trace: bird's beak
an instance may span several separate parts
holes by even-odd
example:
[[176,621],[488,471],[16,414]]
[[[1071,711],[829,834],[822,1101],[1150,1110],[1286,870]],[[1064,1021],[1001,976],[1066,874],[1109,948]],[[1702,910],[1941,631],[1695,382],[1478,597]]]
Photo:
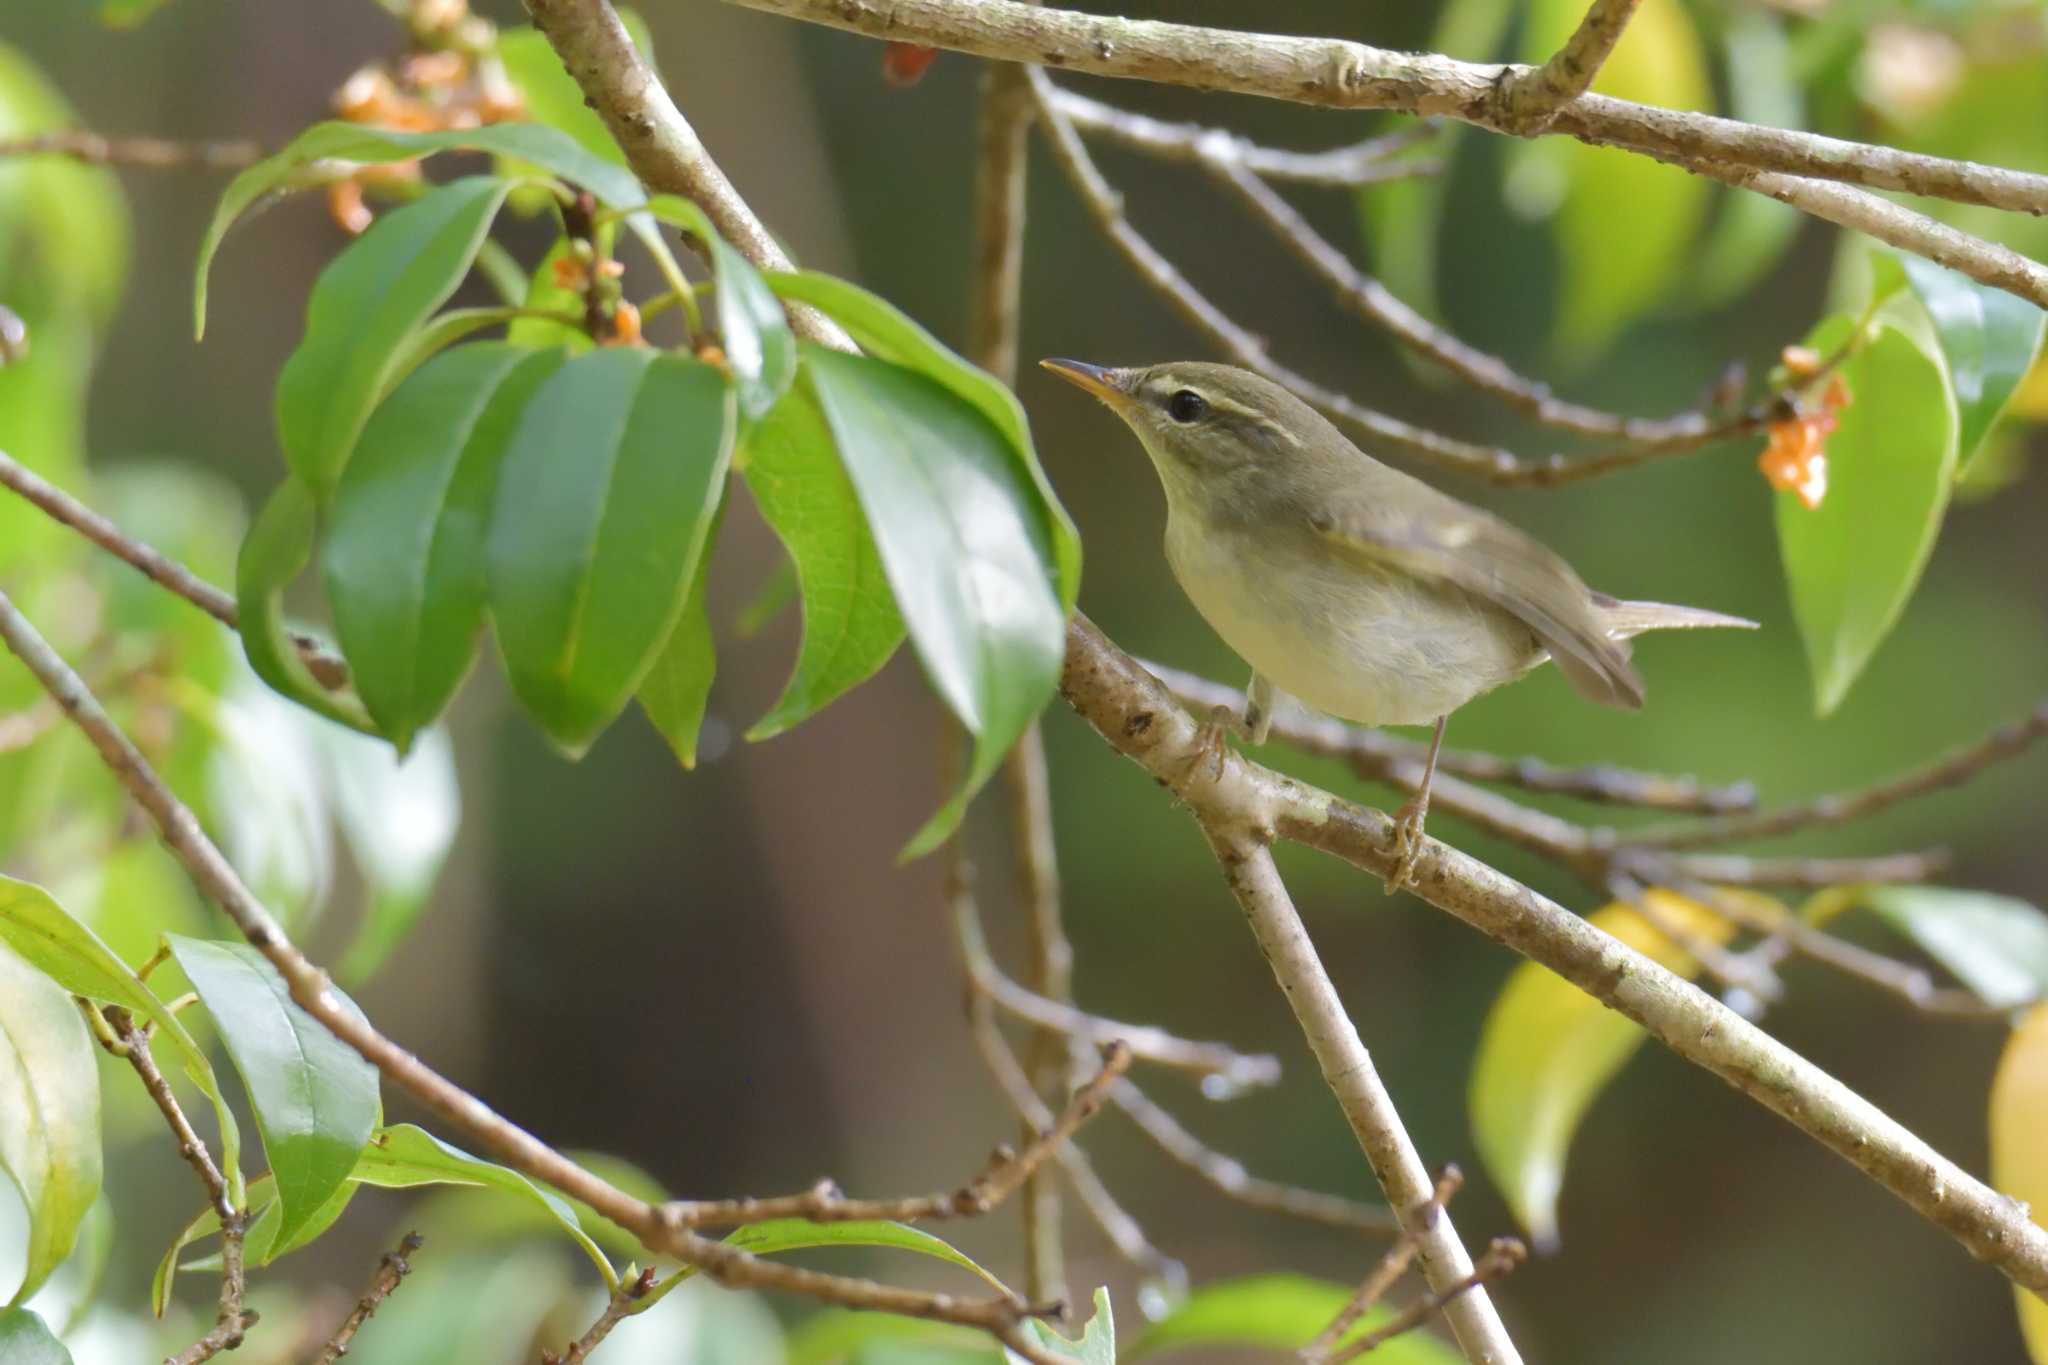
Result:
[[1130,404],[1130,396],[1124,384],[1126,373],[1070,359],[1052,358],[1041,360],[1041,366],[1101,400],[1114,410],[1121,411]]

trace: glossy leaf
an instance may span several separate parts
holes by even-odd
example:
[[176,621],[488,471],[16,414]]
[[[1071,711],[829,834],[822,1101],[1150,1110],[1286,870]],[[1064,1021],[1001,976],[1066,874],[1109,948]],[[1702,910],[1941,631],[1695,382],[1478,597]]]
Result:
[[[586,306],[582,292],[564,285],[556,275],[556,263],[573,259],[571,240],[565,236],[558,238],[525,283],[522,306],[529,310],[581,317]],[[515,344],[534,348],[565,347],[572,353],[580,353],[593,349],[595,342],[583,327],[541,317],[525,317],[514,320],[508,328],[505,339]]]
[[868,523],[813,393],[800,384],[747,433],[738,462],[763,516],[789,550],[802,603],[803,633],[794,670],[774,708],[748,731],[748,739],[761,740],[790,729],[878,671],[899,646],[906,630]]
[[1054,579],[1063,611],[1070,613],[1078,595],[1082,560],[1079,534],[1055,494],[1037,458],[1023,410],[1009,389],[941,344],[913,320],[885,300],[841,279],[811,272],[767,275],[769,286],[781,297],[811,304],[838,321],[869,356],[923,374],[979,410],[1007,443],[1007,455],[1020,466],[1036,494],[1039,531],[1050,545]]
[[2005,291],[1987,286],[1914,254],[1899,257],[1909,284],[1929,314],[1948,370],[1958,412],[1958,470],[1968,466],[2041,352],[2044,325],[2048,318],[2041,308]]
[[[1274,1274],[1205,1283],[1172,1312],[1146,1329],[1125,1351],[1122,1360],[1132,1362],[1183,1348],[1252,1349],[1294,1353],[1317,1337],[1336,1317],[1352,1296],[1352,1287],[1290,1274]],[[1375,1365],[1454,1365],[1463,1357],[1424,1330],[1389,1339],[1371,1354]],[[1349,1342],[1389,1322],[1395,1313],[1383,1304],[1368,1312],[1342,1341]]]
[[68,992],[104,1004],[119,1005],[138,1018],[156,1024],[151,1046],[158,1060],[176,1063],[212,1103],[220,1132],[220,1165],[233,1199],[242,1198],[239,1128],[204,1053],[174,1013],[86,926],[71,916],[39,887],[0,874],[0,941]]
[[9,1365],[72,1365],[72,1357],[61,1342],[55,1337],[37,1314],[23,1308],[0,1308],[0,1360]]
[[1064,613],[1048,570],[1046,541],[1033,496],[999,430],[980,410],[924,374],[882,361],[811,347],[805,357],[813,389],[873,532],[884,568],[928,679],[976,741],[961,787],[913,838],[904,856],[927,854],[952,832],[968,803],[1054,692],[1064,652]]
[[298,1006],[278,971],[252,946],[169,936],[166,942],[217,1025],[222,1040],[247,1088],[283,1210],[278,1240],[288,1240],[346,1181],[377,1123],[380,1110],[378,1074],[374,1066]]
[[0,947],[0,1172],[13,1181],[29,1218],[23,1278],[11,1295],[11,1303],[27,1301],[70,1253],[101,1186],[102,1162],[96,1048],[69,993],[6,947]]
[[694,234],[710,253],[715,287],[715,318],[726,361],[736,381],[741,415],[750,422],[765,416],[788,390],[796,375],[798,351],[782,305],[755,268],[719,234],[705,213],[695,203],[673,196],[659,196],[649,201],[648,213]]
[[723,1239],[726,1245],[755,1254],[768,1254],[821,1247],[848,1246],[901,1250],[940,1260],[970,1272],[1000,1293],[1008,1292],[1006,1286],[989,1271],[939,1237],[911,1225],[888,1221],[863,1220],[834,1223],[816,1223],[801,1219],[779,1219],[744,1226]]
[[581,753],[621,710],[643,681],[686,602],[723,490],[734,434],[733,386],[716,369],[692,359],[635,348],[608,348],[567,360],[534,394],[505,456],[488,540],[489,598],[499,641],[515,691],[546,732],[569,753]]
[[445,730],[424,731],[411,752],[402,761],[383,745],[327,727],[317,737],[338,823],[367,890],[369,905],[337,973],[349,980],[365,979],[378,968],[424,910],[461,822],[461,799],[453,748]]
[[448,310],[437,314],[405,341],[375,401],[381,405],[391,393],[420,366],[449,348],[480,331],[503,324],[517,325],[531,320],[517,317],[518,309],[510,306]]
[[[1625,150],[1590,147],[1552,136],[1513,147],[1508,186],[1536,184],[1541,188],[1521,190],[1522,198],[1555,199],[1554,235],[1560,258],[1558,343],[1581,360],[1597,354],[1623,327],[1668,295],[1685,273],[1685,263],[1707,207],[1708,183],[1681,170]],[[1675,109],[1712,111],[1712,89],[1701,39],[1681,0],[1643,0],[1591,88],[1599,93]],[[1522,59],[1540,63],[1556,52],[1586,15],[1586,0],[1536,0],[1528,8],[1523,34]]]
[[1991,1005],[2010,1008],[2034,1002],[2048,993],[2048,917],[2028,902],[1987,892],[1917,885],[1863,887],[1856,898]]
[[380,1129],[362,1153],[353,1175],[360,1182],[387,1188],[400,1188],[431,1184],[469,1184],[509,1193],[543,1207],[599,1269],[609,1287],[617,1284],[616,1275],[608,1260],[582,1227],[573,1208],[562,1197],[533,1183],[518,1172],[469,1155],[414,1125],[400,1124]]
[[397,388],[372,417],[336,492],[322,564],[336,629],[356,690],[381,733],[404,753],[419,730],[437,718],[460,687],[477,655],[487,599],[486,538],[501,465],[533,395],[567,358],[563,350],[532,351],[508,342],[484,342],[456,348],[429,361]]
[[[1021,1332],[1037,1346],[1077,1365],[1118,1365],[1112,1307],[1107,1288],[1097,1288],[1093,1298],[1093,1312],[1078,1339],[1069,1339],[1042,1318],[1026,1318],[1020,1325]],[[1023,1359],[1010,1351],[1005,1351],[1006,1358],[1014,1365],[1023,1365]]]
[[475,176],[454,181],[380,218],[324,268],[309,298],[304,336],[279,375],[276,400],[277,426],[286,462],[323,500],[332,492],[410,339],[462,282],[512,182],[497,177]]
[[376,725],[352,692],[330,692],[315,679],[295,646],[283,613],[283,594],[312,558],[318,518],[313,492],[294,475],[278,485],[252,525],[238,557],[236,574],[240,631],[247,659],[258,676],[274,690],[336,723],[368,733],[376,733]]
[[[1840,368],[1852,399],[1827,443],[1829,487],[1823,504],[1809,511],[1791,491],[1776,493],[1776,525],[1791,598],[1813,675],[1818,712],[1833,712],[1901,614],[1929,557],[1947,506],[1956,458],[1957,411],[1942,368],[1911,337],[1887,321],[1879,321],[1865,344]],[[1836,317],[1822,324],[1806,343],[1825,356],[1851,332],[1850,319]]]
[[310,127],[279,152],[238,174],[224,192],[202,240],[195,277],[195,328],[204,335],[208,279],[213,258],[227,231],[243,213],[267,194],[321,181],[315,162],[332,161],[379,163],[408,160],[450,149],[475,149],[531,163],[572,184],[588,189],[606,206],[634,207],[645,201],[645,193],[631,172],[587,150],[571,135],[539,124],[511,122],[436,132],[401,132],[342,122],[327,122]]
[[[589,152],[622,167],[627,161],[597,112],[588,105],[583,92],[543,34],[533,27],[504,28],[498,35],[497,52],[509,76],[523,94],[528,118],[566,133]],[[643,56],[651,57],[651,45],[640,17],[622,8],[618,12]]]
[[[1696,257],[1683,273],[1684,301],[1696,308],[1714,308],[1734,300],[1756,284],[1784,255],[1805,220],[1799,210],[1765,196],[1729,189],[1721,192],[1717,216]],[[1804,106],[1784,16],[1762,8],[1740,8],[1727,13],[1723,37],[1731,116],[1748,123],[1775,128],[1805,127]]]
[[[1557,1204],[1571,1142],[1587,1110],[1648,1035],[1637,1025],[1537,963],[1523,963],[1513,971],[1487,1016],[1470,1080],[1471,1121],[1478,1154],[1512,1210],[1539,1247],[1556,1244]],[[1617,903],[1589,917],[1589,923],[1681,976],[1694,976],[1699,965],[1631,906]],[[1724,944],[1733,933],[1732,922],[1677,894],[1654,888],[1645,895],[1666,919],[1709,941]],[[1768,912],[1781,913],[1774,902],[1754,898]]]
[[[2041,1139],[2048,1126],[2048,1003],[2029,1009],[2007,1042],[1992,1083],[1989,1101],[1989,1178],[1995,1189],[2027,1206],[2035,1223],[2048,1227],[2048,1147]],[[2023,1336],[2033,1365],[2048,1365],[2048,1305],[2023,1286],[2013,1290]]]
[[637,692],[641,707],[685,769],[695,769],[699,736],[716,668],[716,647],[706,604],[711,546],[707,546],[691,585],[685,606]]

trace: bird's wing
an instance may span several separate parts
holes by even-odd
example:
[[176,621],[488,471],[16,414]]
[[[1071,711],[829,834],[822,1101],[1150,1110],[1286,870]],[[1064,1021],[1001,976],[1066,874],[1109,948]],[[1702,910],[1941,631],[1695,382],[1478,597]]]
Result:
[[1596,598],[1563,559],[1507,522],[1417,484],[1429,494],[1422,517],[1390,512],[1386,500],[1361,493],[1308,511],[1311,528],[1340,552],[1360,562],[1454,586],[1515,617],[1537,636],[1575,688],[1590,700],[1626,709],[1638,709],[1644,701],[1643,683],[1629,662],[1627,647],[1609,637],[1595,605]]

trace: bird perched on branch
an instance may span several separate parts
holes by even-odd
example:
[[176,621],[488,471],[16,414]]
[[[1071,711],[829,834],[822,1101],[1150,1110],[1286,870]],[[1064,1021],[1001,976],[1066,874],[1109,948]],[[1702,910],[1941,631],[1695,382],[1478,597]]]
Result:
[[1116,370],[1060,358],[1043,366],[1100,399],[1138,434],[1165,487],[1169,511],[1165,551],[1176,578],[1205,619],[1253,669],[1242,721],[1218,707],[1203,730],[1204,750],[1220,776],[1226,730],[1257,744],[1268,735],[1277,692],[1344,720],[1370,725],[1435,723],[1434,734],[1418,789],[1397,815],[1397,865],[1387,889],[1406,885],[1419,855],[1434,771],[1450,712],[1551,659],[1584,697],[1613,707],[1640,709],[1645,689],[1629,658],[1628,639],[1651,629],[1755,626],[1752,621],[1695,608],[1621,600],[1591,590],[1561,557],[1500,518],[1449,496],[1365,454],[1314,409],[1277,384],[1237,367],[1190,361]]

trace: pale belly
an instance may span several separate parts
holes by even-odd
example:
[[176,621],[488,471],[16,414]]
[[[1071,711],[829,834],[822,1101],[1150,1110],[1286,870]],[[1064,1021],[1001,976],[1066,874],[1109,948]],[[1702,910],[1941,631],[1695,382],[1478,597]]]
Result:
[[1166,553],[1178,579],[1197,609],[1231,648],[1279,689],[1326,714],[1366,725],[1425,724],[1450,713],[1474,697],[1522,674],[1546,657],[1533,635],[1503,614],[1460,592],[1435,589],[1412,580],[1364,575],[1348,564],[1325,563],[1276,547],[1220,553],[1214,544],[1182,534],[1170,522]]

